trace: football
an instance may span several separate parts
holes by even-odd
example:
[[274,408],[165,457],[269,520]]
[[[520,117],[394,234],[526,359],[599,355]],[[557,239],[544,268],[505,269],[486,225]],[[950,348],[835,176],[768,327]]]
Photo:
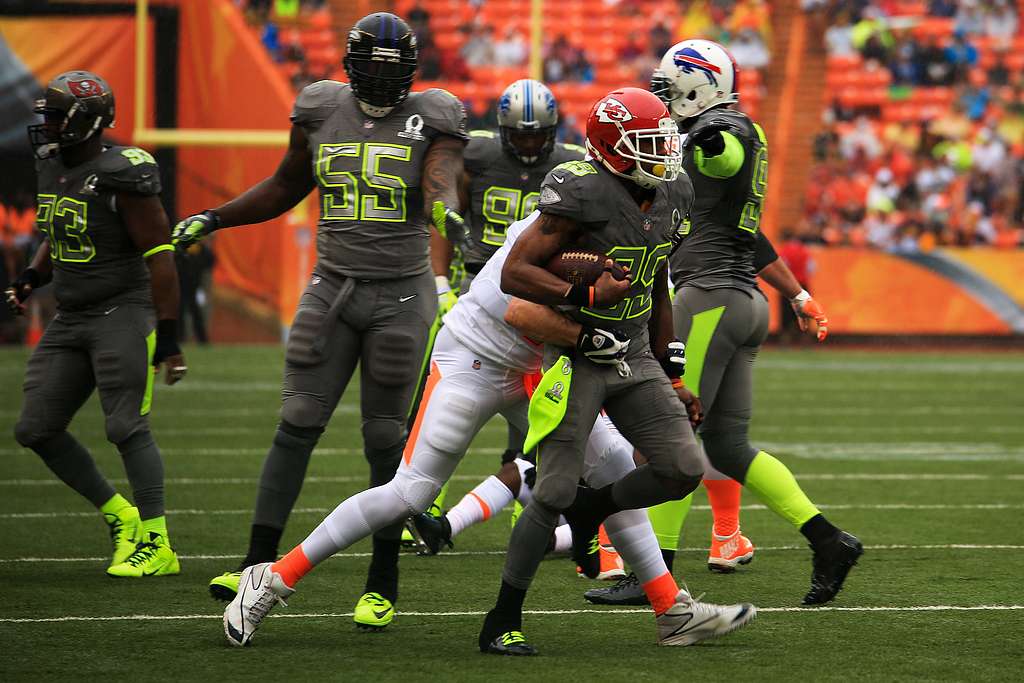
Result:
[[[564,250],[555,254],[549,261],[547,265],[547,270],[558,277],[574,285],[578,284],[586,286],[594,284],[605,269],[604,264],[609,257],[602,253],[593,251],[575,250]],[[618,264],[614,262],[611,272],[616,281],[626,278],[626,271]]]

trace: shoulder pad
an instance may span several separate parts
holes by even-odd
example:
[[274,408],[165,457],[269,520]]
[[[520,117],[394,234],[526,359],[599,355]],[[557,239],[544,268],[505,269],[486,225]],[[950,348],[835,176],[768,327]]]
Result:
[[541,191],[537,207],[543,213],[548,213],[573,219],[582,224],[602,223],[607,221],[604,201],[593,201],[600,192],[593,186],[601,177],[598,170],[588,161],[567,161],[553,168],[547,175],[541,185]]
[[322,80],[305,87],[297,96],[290,118],[292,123],[304,127],[316,127],[332,114],[340,102],[340,95],[349,89],[349,85],[331,80]]
[[558,143],[557,148],[562,152],[562,156],[572,159],[574,158],[583,159],[587,153],[586,147],[570,143]]
[[145,195],[157,195],[162,190],[158,165],[150,153],[140,148],[116,146],[106,149],[97,160],[97,188],[118,192],[132,192]]
[[476,130],[469,133],[469,141],[464,151],[463,157],[467,172],[481,170],[491,163],[495,156],[501,152],[501,145],[497,140],[497,136],[489,131]]
[[418,94],[418,108],[426,126],[441,134],[454,136],[468,141],[466,113],[460,100],[446,89],[432,88]]

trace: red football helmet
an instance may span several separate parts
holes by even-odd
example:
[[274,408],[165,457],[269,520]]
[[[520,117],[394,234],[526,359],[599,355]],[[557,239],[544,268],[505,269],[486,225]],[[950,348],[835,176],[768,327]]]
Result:
[[651,188],[662,182],[674,180],[681,172],[682,154],[678,129],[664,103],[649,91],[638,88],[628,87],[615,90],[599,100],[588,115],[586,134],[586,146],[591,155],[613,173],[630,180],[645,188]]

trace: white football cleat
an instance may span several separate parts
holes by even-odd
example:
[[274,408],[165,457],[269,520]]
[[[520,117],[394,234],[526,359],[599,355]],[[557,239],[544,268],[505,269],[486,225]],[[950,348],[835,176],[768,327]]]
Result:
[[247,646],[264,618],[277,603],[286,604],[284,599],[292,595],[295,591],[286,585],[280,575],[271,569],[271,562],[251,566],[242,571],[237,594],[225,610],[223,619],[225,635],[231,644],[237,646]]
[[680,590],[676,597],[676,603],[662,614],[656,616],[658,631],[658,644],[664,646],[686,646],[708,639],[724,635],[743,626],[751,621],[756,614],[756,609],[752,604],[728,605],[724,606],[701,602],[692,598],[686,591]]

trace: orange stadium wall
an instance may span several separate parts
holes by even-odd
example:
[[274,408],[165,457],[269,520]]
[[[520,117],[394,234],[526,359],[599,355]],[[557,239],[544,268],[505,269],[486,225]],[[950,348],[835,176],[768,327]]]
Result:
[[[180,128],[256,129],[287,130],[294,96],[288,84],[231,0],[214,0],[181,4],[178,122]],[[316,203],[311,197],[283,217],[255,226],[216,233],[213,244],[217,260],[214,275],[216,286],[229,288],[275,312],[282,325],[289,324],[299,296],[315,260],[311,236],[315,229]],[[221,204],[273,173],[283,153],[283,148],[225,147],[181,147],[178,158],[178,215],[184,215]]]

